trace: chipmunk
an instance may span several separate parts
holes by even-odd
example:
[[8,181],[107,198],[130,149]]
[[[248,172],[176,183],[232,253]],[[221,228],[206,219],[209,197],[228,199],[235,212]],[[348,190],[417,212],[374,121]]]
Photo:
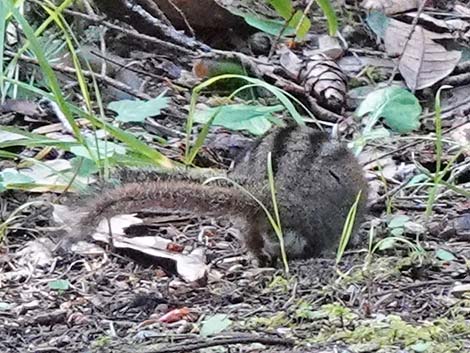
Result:
[[[351,152],[340,143],[329,139],[327,134],[316,129],[304,126],[275,127],[247,149],[227,177],[241,185],[266,206],[269,211],[273,211],[271,191],[268,181],[267,162],[268,152],[271,152],[272,165],[277,203],[283,232],[285,248],[288,259],[315,257],[338,244],[347,214],[361,191],[361,195],[357,210],[356,225],[362,221],[367,195],[367,186],[361,167]],[[120,174],[121,184],[105,193],[93,197],[85,205],[86,212],[76,227],[75,236],[81,237],[92,232],[101,220],[119,214],[136,212],[148,208],[161,208],[188,211],[201,215],[225,217],[231,219],[242,235],[246,246],[262,266],[273,263],[278,257],[280,250],[277,238],[264,211],[252,197],[230,183],[202,184],[203,177],[199,175],[177,176],[141,172],[134,170],[123,170]]]

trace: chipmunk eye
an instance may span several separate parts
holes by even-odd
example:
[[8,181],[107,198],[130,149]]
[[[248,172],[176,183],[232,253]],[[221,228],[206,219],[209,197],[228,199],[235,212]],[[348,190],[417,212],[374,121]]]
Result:
[[339,184],[341,180],[340,179],[338,175],[332,171],[330,170],[328,170],[329,173]]

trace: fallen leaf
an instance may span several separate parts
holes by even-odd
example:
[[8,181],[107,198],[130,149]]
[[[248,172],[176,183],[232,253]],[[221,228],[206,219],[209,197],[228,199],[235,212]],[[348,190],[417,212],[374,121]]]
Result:
[[284,109],[282,105],[267,106],[240,104],[233,104],[220,107],[215,107],[203,109],[198,109],[194,117],[195,122],[204,123],[208,122],[215,112],[219,109],[219,112],[212,122],[213,125],[219,125],[232,130],[245,130],[250,132],[255,135],[261,135],[268,131],[272,124],[270,120],[272,117],[272,113],[281,111]]
[[181,320],[185,318],[190,312],[189,308],[184,307],[183,308],[171,310],[171,311],[165,314],[158,319],[159,322],[170,323],[176,322]]
[[168,104],[168,97],[163,97],[163,93],[155,98],[151,99],[147,101],[135,100],[127,100],[115,101],[108,104],[108,109],[112,110],[118,113],[116,120],[123,122],[142,122],[148,117],[155,116],[160,114],[161,109],[165,108]]
[[[160,258],[175,261],[177,274],[186,281],[190,283],[204,283],[207,277],[208,267],[205,263],[204,252],[204,248],[197,248],[188,254],[175,253],[167,250],[167,246],[171,241],[167,239],[156,236],[152,236],[136,237],[130,238],[123,236],[126,222],[123,219],[132,221],[132,216],[127,216],[120,215],[110,219],[113,238],[113,247],[120,249],[131,249],[154,257],[157,264]],[[92,236],[94,240],[109,243],[109,233],[107,220],[102,220],[99,225],[96,232]]]
[[175,252],[180,253],[184,250],[184,246],[183,245],[171,242],[167,245],[166,249],[171,252]]
[[201,329],[200,334],[204,337],[217,334],[223,331],[231,325],[232,321],[228,317],[228,315],[224,314],[216,314],[203,321]]
[[356,115],[359,117],[370,114],[376,117],[383,117],[387,125],[394,130],[401,133],[411,132],[419,127],[420,123],[419,119],[422,109],[416,97],[408,91],[399,87],[393,86],[377,90],[367,95],[356,111]]
[[48,238],[40,238],[26,243],[25,247],[18,251],[15,255],[17,259],[19,265],[30,266],[32,265],[40,267],[44,267],[49,265],[54,261],[53,251],[55,244]]
[[[448,38],[444,35],[425,30],[420,24],[416,26],[411,37],[408,42],[407,39],[413,27],[405,23],[392,19],[390,19],[385,35],[384,42],[387,54],[393,57],[403,54],[399,60],[399,70],[407,85],[412,91],[419,90],[431,86],[442,79],[448,76],[454,69],[461,57],[461,53],[455,50],[447,51],[442,45],[435,42],[434,39]],[[403,48],[407,41],[407,47],[403,53]]]
[[408,216],[404,215],[395,215],[388,223],[388,227],[391,228],[397,228],[404,227],[405,223],[409,221],[410,219]]
[[468,283],[464,284],[459,284],[454,286],[450,291],[451,294],[458,298],[462,298],[465,294],[470,294],[470,284]]
[[431,346],[432,345],[431,342],[428,342],[418,341],[418,343],[416,343],[408,347],[411,349],[415,352],[420,353],[428,351],[428,350]]
[[378,11],[390,15],[397,13],[399,13],[418,8],[421,0],[366,0],[361,3],[361,6],[365,9],[371,11]]
[[449,262],[454,260],[457,258],[452,253],[444,249],[438,249],[436,252],[436,257],[441,260],[447,262]]
[[55,290],[60,291],[64,291],[70,288],[70,282],[67,280],[53,280],[48,283],[49,288]]
[[[13,179],[9,179],[9,186],[19,188],[23,184],[23,188],[33,192],[38,192],[63,191],[69,184],[70,180],[74,175],[70,161],[63,159],[56,159],[36,163],[26,168],[21,168],[17,171],[13,169],[6,169],[2,172],[10,172],[15,173],[17,182],[15,184]],[[90,177],[88,178],[76,177],[73,184],[69,186],[69,191],[75,191],[79,188],[89,183],[93,182],[94,178]]]

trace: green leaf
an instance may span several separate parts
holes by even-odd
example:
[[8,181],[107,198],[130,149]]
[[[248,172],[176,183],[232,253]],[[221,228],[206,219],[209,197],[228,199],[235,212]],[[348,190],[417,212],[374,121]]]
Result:
[[395,216],[389,221],[388,226],[390,228],[397,228],[404,227],[405,223],[409,221],[410,218],[408,216],[404,215],[399,215]]
[[5,57],[3,52],[5,48],[4,42],[6,37],[6,29],[8,24],[7,17],[9,13],[4,6],[2,1],[0,1],[0,102],[2,101],[5,95],[4,88],[5,90],[4,83],[4,75],[5,77],[4,68],[4,59]]
[[211,124],[222,126],[232,130],[246,130],[255,135],[261,135],[268,131],[272,124],[270,120],[272,113],[281,111],[284,109],[282,105],[267,106],[236,104],[219,107],[208,108],[204,110],[197,110],[194,117],[195,122],[206,123],[209,119],[215,113],[217,109],[221,109]]
[[422,353],[428,351],[429,348],[431,348],[431,342],[427,342],[419,341],[419,342],[410,346],[409,347],[409,348],[418,353]]
[[[140,140],[130,133],[113,125],[113,124],[106,122],[99,118],[82,110],[76,106],[66,103],[69,110],[78,116],[91,122],[94,127],[104,129],[116,139],[122,142],[138,155],[138,158],[147,159],[152,163],[163,168],[170,168],[174,167],[174,163],[164,155],[150,146],[145,142]],[[34,86],[19,81],[9,80],[9,82],[13,82],[15,85],[24,90],[50,99],[54,97],[47,92]],[[68,150],[70,145],[76,145],[76,142],[68,142],[49,139],[49,144],[63,148]],[[0,126],[2,130],[23,134],[26,136],[35,135],[10,127]],[[30,145],[41,146],[43,142],[39,142],[36,137],[34,141],[22,140],[25,145]],[[6,147],[4,143],[0,141],[0,147]],[[20,145],[14,141],[8,145]]]
[[296,29],[297,29],[296,36],[301,39],[304,38],[309,31],[311,27],[311,23],[307,16],[303,16],[303,11],[298,10],[294,15],[290,21],[289,23],[289,27]]
[[268,3],[272,6],[273,6],[277,13],[286,20],[289,20],[293,12],[293,8],[292,1],[290,0],[267,0]]
[[399,237],[403,236],[404,230],[404,228],[400,227],[396,228],[392,228],[390,231],[390,235],[394,237]]
[[377,140],[386,138],[390,137],[390,131],[384,128],[376,128],[369,131],[365,132],[363,136],[361,137],[363,138],[367,141],[372,140]]
[[33,183],[35,181],[31,177],[24,175],[15,170],[5,170],[1,172],[0,171],[1,183],[4,187],[7,187],[8,185],[27,184]]
[[414,176],[410,179],[410,180],[407,185],[416,185],[421,183],[429,179],[429,177],[425,174],[418,174]]
[[315,319],[317,317],[318,313],[314,312],[311,304],[303,301],[302,300],[295,311],[295,315],[297,318],[311,320]]
[[[79,157],[83,157],[87,159],[95,160],[108,158],[114,156],[115,154],[120,155],[124,155],[126,152],[126,148],[123,146],[109,141],[97,140],[90,138],[87,143],[88,145],[88,149],[81,145],[71,147],[69,151],[73,153]],[[98,142],[98,145],[95,143]]]
[[54,290],[63,291],[68,290],[70,287],[70,282],[67,280],[53,280],[48,283],[49,288]]
[[369,94],[357,109],[356,114],[359,118],[370,113],[374,124],[380,117],[383,117],[387,125],[394,130],[400,133],[407,133],[418,128],[420,124],[419,119],[422,109],[417,98],[411,92],[399,87],[389,87],[377,90]]
[[[271,19],[266,19],[259,16],[249,14],[243,16],[245,21],[251,26],[262,31],[271,35],[276,36],[282,31],[285,26],[285,22],[283,21]],[[291,36],[295,34],[295,28],[289,27],[284,30],[282,37]]]
[[379,250],[381,250],[381,251],[389,249],[394,248],[396,242],[396,238],[392,237],[387,237],[389,238],[385,238],[382,240],[380,242]]
[[137,100],[127,100],[115,101],[108,104],[108,109],[112,110],[118,113],[116,120],[123,122],[143,122],[147,117],[159,115],[161,110],[168,105],[168,98],[161,95],[157,97],[147,101]]
[[229,327],[232,321],[228,317],[226,314],[215,314],[203,322],[200,332],[202,336],[206,336],[218,334],[224,330]]
[[449,262],[455,260],[456,258],[452,253],[446,250],[442,249],[438,249],[436,252],[436,257],[441,260],[444,261]]
[[337,17],[330,0],[316,0],[317,3],[322,10],[327,19],[329,35],[331,36],[335,36],[338,30],[338,21]]
[[11,304],[6,302],[0,302],[0,312],[5,311],[7,311],[14,307],[15,306]]
[[99,169],[94,160],[86,158],[76,157],[75,157],[70,160],[71,165],[75,171],[76,171],[78,167],[78,171],[77,175],[81,177],[88,177],[98,172]]
[[[14,3],[11,1],[3,1],[4,4],[7,10],[12,12],[13,16],[20,25],[27,39],[25,46],[25,48],[30,47],[34,53],[43,74],[54,97],[54,99],[72,127],[75,138],[81,143],[83,143],[83,137],[66,103],[64,96],[63,96],[59,82],[46,57],[42,47],[38,41],[37,36],[28,22],[22,15],[18,9],[14,7]],[[63,10],[63,6],[68,6],[71,1],[64,1],[58,9],[59,12]],[[39,32],[43,25],[47,26],[47,19],[40,28],[36,31]],[[19,54],[24,49],[20,49]]]
[[376,11],[371,11],[368,15],[366,19],[366,21],[369,26],[372,30],[378,37],[383,39],[385,36],[386,30],[389,24],[390,19],[384,14],[380,12]]

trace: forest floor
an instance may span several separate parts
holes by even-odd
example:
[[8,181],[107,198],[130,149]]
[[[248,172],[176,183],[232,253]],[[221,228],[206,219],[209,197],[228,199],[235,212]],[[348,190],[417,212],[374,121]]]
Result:
[[[359,157],[371,184],[371,210],[361,230],[359,244],[346,252],[338,264],[333,254],[324,258],[289,262],[289,274],[280,268],[257,268],[240,245],[230,224],[224,221],[156,210],[138,216],[146,219],[145,225],[131,227],[130,234],[159,235],[187,251],[204,247],[207,275],[195,283],[182,280],[172,261],[160,261],[133,251],[115,251],[107,247],[88,249],[86,255],[58,250],[57,245],[64,233],[60,231],[48,201],[63,201],[54,190],[46,188],[24,191],[7,186],[0,198],[0,352],[64,352],[268,352],[357,353],[362,352],[441,353],[470,351],[470,200],[454,189],[417,180],[425,168],[432,174],[436,169],[433,94],[418,92],[418,96],[425,107],[420,128],[403,137],[398,135],[371,142]],[[99,78],[105,102],[128,98],[147,99],[165,92],[170,101],[161,114],[138,123],[113,122],[173,160],[182,159],[185,142],[185,124],[192,87],[200,82],[192,63],[209,44],[166,41],[173,46],[154,49],[159,45],[142,34],[129,34],[128,25],[113,21],[104,33],[95,17],[72,12],[68,14],[78,30],[88,27],[82,38],[101,38],[115,61],[118,53],[140,68],[125,75]],[[468,192],[470,179],[468,156],[468,97],[469,85],[458,87],[452,99],[444,95],[442,106],[459,108],[446,110],[443,120],[444,138],[441,170],[448,166],[446,179]],[[369,60],[364,66],[352,68],[351,62],[343,61],[347,77],[374,87],[374,80],[391,74],[394,65],[363,20],[366,14],[356,6],[348,6],[338,11],[338,16],[350,15],[357,35],[347,37],[349,48],[342,57],[363,57]],[[195,165],[227,169],[235,153],[248,143],[253,136],[219,127],[212,128]],[[0,123],[64,141],[69,132],[57,126],[58,121],[43,116],[31,118],[25,105],[14,105],[15,109],[0,110]],[[15,154],[18,158],[0,160],[0,170],[25,168],[19,161],[27,161],[41,153],[43,160],[70,161],[72,154],[56,145],[39,146],[4,144],[0,150]],[[82,96],[76,93],[76,77],[58,67],[54,67],[69,98],[80,106]],[[204,104],[211,106],[224,101],[233,88],[222,86],[199,97]],[[338,122],[340,134],[350,140],[361,125],[350,117]],[[458,153],[450,141],[457,139],[456,133],[463,133],[467,141],[467,149]],[[341,113],[349,117],[357,106],[358,95],[348,94],[347,109]],[[228,57],[239,49],[230,47],[204,54],[212,60],[211,53]],[[32,76],[37,63],[24,58],[18,63]],[[372,75],[366,68],[379,62],[383,65]],[[428,201],[435,191],[436,198],[431,204],[431,214],[426,216]],[[131,87],[136,80],[146,85],[144,91]],[[315,30],[326,33],[324,17]],[[244,51],[243,58],[253,65],[253,55]],[[336,115],[325,115],[326,127]],[[271,59],[275,66],[280,57],[276,52]],[[260,94],[257,101],[267,103],[269,99]]]

